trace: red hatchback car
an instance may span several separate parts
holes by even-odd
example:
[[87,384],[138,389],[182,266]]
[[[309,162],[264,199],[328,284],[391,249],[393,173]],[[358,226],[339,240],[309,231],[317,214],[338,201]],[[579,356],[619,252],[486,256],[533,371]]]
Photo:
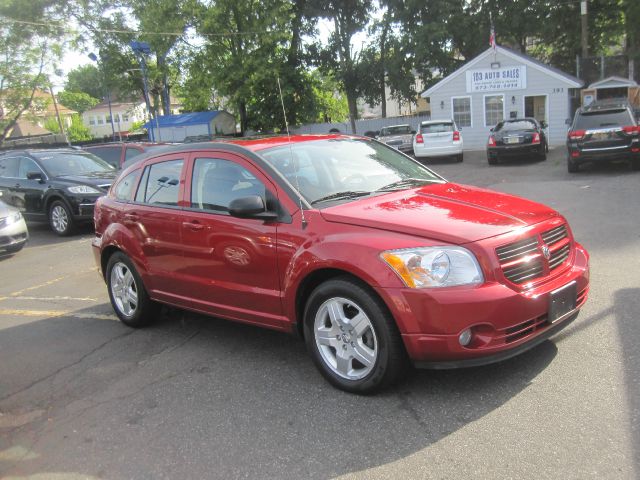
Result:
[[574,238],[566,220],[553,209],[521,198],[449,182],[416,161],[372,139],[338,135],[285,137],[165,147],[126,169],[95,209],[96,234],[93,244],[96,261],[103,274],[114,310],[124,323],[136,328],[154,321],[160,303],[220,317],[302,335],[319,370],[336,387],[353,392],[369,392],[391,384],[407,368],[407,359],[421,367],[448,368],[480,365],[507,359],[544,341],[575,319],[587,296],[589,281],[588,253]]

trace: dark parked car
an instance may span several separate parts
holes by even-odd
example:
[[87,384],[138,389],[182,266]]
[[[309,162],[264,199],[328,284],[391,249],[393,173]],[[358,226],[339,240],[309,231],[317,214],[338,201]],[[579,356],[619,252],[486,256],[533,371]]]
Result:
[[521,198],[448,182],[415,160],[386,145],[366,137],[305,135],[169,147],[125,169],[108,194],[96,202],[93,253],[105,280],[113,308],[123,323],[136,328],[155,321],[159,302],[223,318],[302,335],[320,372],[335,386],[353,392],[368,392],[392,383],[405,371],[407,358],[422,367],[445,368],[479,365],[504,360],[539,344],[571,322],[587,299],[589,280],[588,253],[575,240],[566,220],[553,209]]
[[624,160],[629,161],[635,170],[640,170],[640,128],[632,110],[626,101],[604,101],[593,103],[577,110],[567,138],[568,157],[567,161],[568,171],[572,173],[578,172],[581,164],[589,162],[594,162]]
[[164,146],[163,144],[149,143],[141,142],[137,143],[118,142],[95,145],[82,146],[82,149],[97,156],[113,166],[117,169],[123,168],[124,164],[129,161],[142,154]]
[[548,145],[546,136],[544,132],[546,125],[544,122],[539,122],[533,118],[522,118],[520,119],[511,119],[500,122],[491,130],[487,145],[487,155],[488,163],[492,165],[497,164],[500,159],[532,156],[545,161],[548,150]]
[[47,150],[19,150],[0,153],[0,191],[4,202],[18,209],[27,221],[48,221],[53,231],[62,236],[71,234],[78,222],[92,222],[94,205],[98,197],[106,193],[116,177],[116,171],[112,166],[90,153],[72,149],[51,149]]

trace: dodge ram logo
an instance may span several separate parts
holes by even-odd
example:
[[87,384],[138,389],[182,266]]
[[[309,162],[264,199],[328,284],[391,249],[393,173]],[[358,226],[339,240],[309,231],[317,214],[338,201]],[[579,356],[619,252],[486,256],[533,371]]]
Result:
[[549,260],[551,255],[550,256],[550,251],[548,246],[547,245],[543,245],[541,248],[541,251],[543,255],[546,260]]

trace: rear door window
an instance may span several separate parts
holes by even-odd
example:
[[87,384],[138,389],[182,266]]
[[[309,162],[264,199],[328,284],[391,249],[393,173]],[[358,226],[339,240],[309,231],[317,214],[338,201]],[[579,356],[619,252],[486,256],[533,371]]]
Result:
[[180,187],[180,183],[181,173],[184,161],[181,159],[161,162],[147,166],[136,195],[136,201],[142,203],[164,206],[178,206]]
[[453,132],[453,124],[449,122],[444,122],[442,123],[436,123],[424,125],[421,125],[421,133],[424,134],[442,133],[447,132]]
[[122,150],[121,146],[111,146],[107,147],[91,147],[84,149],[86,150],[102,159],[107,162],[115,168],[119,169],[120,167],[121,150]]

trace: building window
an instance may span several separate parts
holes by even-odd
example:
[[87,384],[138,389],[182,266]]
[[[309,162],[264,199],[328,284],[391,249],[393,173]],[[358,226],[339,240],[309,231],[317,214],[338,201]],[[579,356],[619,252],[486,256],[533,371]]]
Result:
[[106,123],[111,123],[112,119],[111,115],[106,115]]
[[129,117],[128,113],[123,113],[121,118],[122,120],[122,122],[129,122]]
[[452,105],[453,119],[458,128],[468,127],[472,127],[471,101],[471,97],[452,97]]
[[504,119],[504,95],[488,95],[484,97],[485,117],[485,126],[489,126],[493,127]]
[[103,116],[101,115],[99,115],[95,118],[97,118],[97,125],[101,125],[104,124]]
[[95,116],[90,116],[89,119],[89,125],[95,125],[96,123]]

